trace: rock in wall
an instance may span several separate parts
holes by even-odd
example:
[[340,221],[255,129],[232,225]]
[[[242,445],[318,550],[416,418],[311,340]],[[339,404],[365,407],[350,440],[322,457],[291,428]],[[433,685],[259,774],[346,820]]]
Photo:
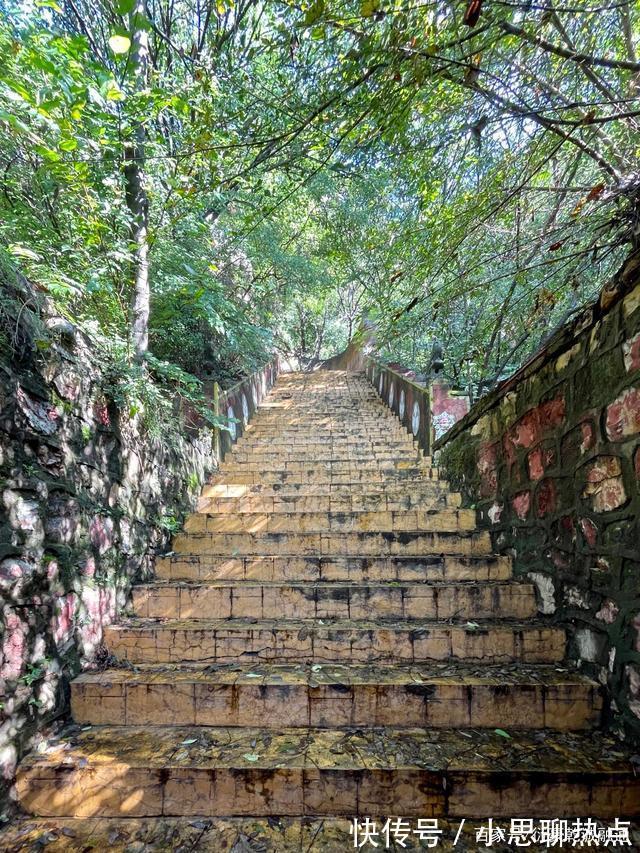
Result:
[[569,657],[608,687],[610,724],[636,738],[640,737],[640,293],[639,258],[634,255],[602,294],[599,302],[587,308],[577,320],[557,333],[527,365],[471,409],[469,414],[436,443],[438,461],[453,485],[465,494],[467,504],[477,506],[480,524],[491,529],[497,551],[514,555],[516,573],[537,583],[541,612],[569,626]]
[[[17,760],[24,749],[38,739],[41,727],[66,710],[68,681],[100,655],[102,629],[126,606],[132,581],[150,576],[153,554],[163,549],[186,511],[192,509],[212,460],[210,431],[149,436],[135,418],[123,412],[105,395],[100,348],[83,333],[61,318],[39,319],[26,303],[20,308],[17,326],[7,322],[0,334],[0,649],[0,796],[9,789]],[[45,348],[34,345],[32,330],[40,323],[49,328]],[[8,338],[15,331],[20,347]]]

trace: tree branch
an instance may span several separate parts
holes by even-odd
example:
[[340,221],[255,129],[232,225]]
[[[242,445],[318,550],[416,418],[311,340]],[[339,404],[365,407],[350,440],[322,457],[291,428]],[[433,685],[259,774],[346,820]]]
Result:
[[531,35],[522,28],[507,21],[499,21],[498,26],[508,34],[517,36],[527,42],[555,55],[562,57],[583,65],[604,67],[614,69],[622,69],[640,72],[640,63],[629,60],[612,60],[601,57],[597,57],[563,48],[545,40],[540,37]]

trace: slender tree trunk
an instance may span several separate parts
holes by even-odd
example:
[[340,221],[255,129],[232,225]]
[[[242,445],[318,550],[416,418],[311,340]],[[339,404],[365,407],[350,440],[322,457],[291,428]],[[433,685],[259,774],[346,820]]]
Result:
[[[140,360],[148,348],[148,332],[150,305],[148,224],[149,220],[149,203],[145,185],[145,124],[139,120],[135,129],[135,141],[125,152],[125,166],[126,200],[132,218],[131,240],[134,247],[133,266],[133,293],[131,306],[130,341],[135,359]],[[140,92],[146,87],[149,55],[148,34],[143,25],[146,14],[146,0],[137,0],[130,18],[133,36],[131,58],[134,92]]]

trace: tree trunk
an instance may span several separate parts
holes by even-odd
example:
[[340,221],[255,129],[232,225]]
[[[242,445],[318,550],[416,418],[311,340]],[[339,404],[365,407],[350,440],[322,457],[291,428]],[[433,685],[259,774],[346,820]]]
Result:
[[[136,360],[141,360],[148,348],[148,333],[150,306],[148,222],[149,216],[149,204],[145,184],[145,129],[142,121],[137,121],[134,143],[125,150],[125,168],[126,200],[131,216],[131,241],[134,247],[133,264],[133,293],[131,307],[130,342]],[[146,0],[137,0],[130,16],[131,29],[133,34],[131,60],[134,92],[141,92],[146,86],[149,54],[147,30],[143,28],[146,15]]]

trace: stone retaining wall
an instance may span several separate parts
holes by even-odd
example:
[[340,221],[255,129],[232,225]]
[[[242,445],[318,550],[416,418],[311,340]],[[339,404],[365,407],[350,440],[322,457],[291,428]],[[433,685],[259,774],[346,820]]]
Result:
[[[103,628],[126,606],[131,583],[151,574],[153,553],[164,550],[172,532],[179,529],[183,513],[192,509],[212,460],[210,430],[152,438],[105,396],[100,354],[86,336],[62,319],[49,317],[50,337],[44,348],[28,346],[15,358],[7,346],[0,354],[0,816],[2,812],[1,794],[9,788],[17,760],[47,722],[66,710],[68,681],[100,653]],[[23,306],[18,324],[24,329],[31,309]]]
[[438,461],[454,487],[463,491],[467,505],[476,505],[481,525],[491,529],[497,551],[515,555],[515,572],[536,582],[542,613],[569,625],[569,657],[608,687],[611,724],[636,736],[640,736],[640,284],[638,256],[630,258],[614,281],[604,290],[598,303],[588,307],[574,322],[557,333],[527,365],[472,408],[471,412],[437,442]]

